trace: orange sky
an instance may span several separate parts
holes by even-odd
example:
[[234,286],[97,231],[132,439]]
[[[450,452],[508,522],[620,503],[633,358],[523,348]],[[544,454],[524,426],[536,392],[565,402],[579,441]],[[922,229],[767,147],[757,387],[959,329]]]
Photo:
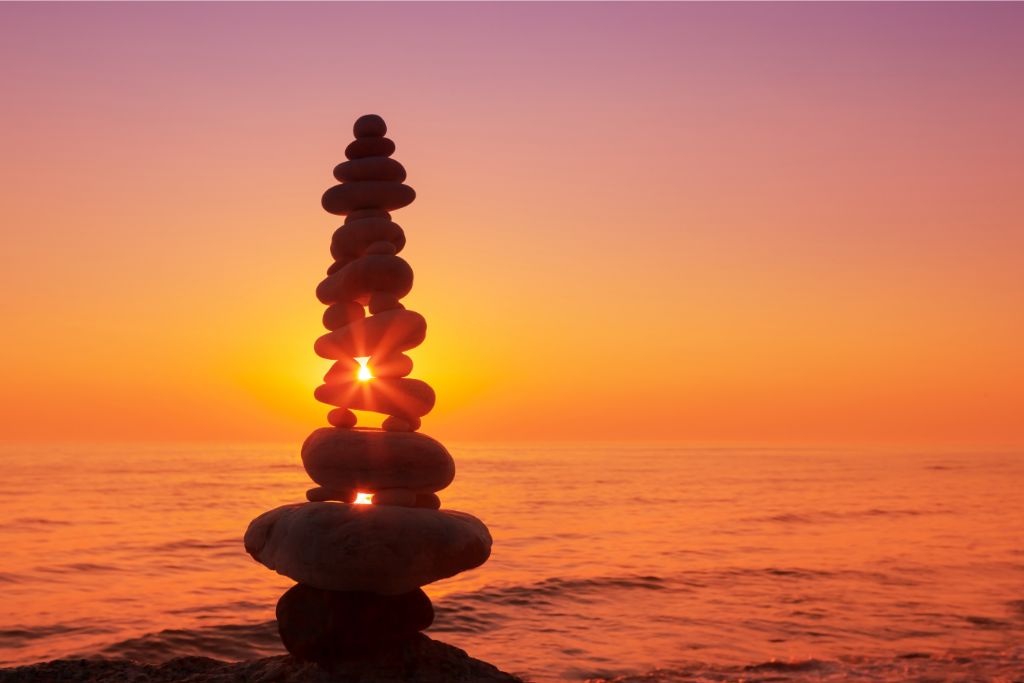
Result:
[[697,442],[1021,444],[1024,440],[1024,196],[1020,166],[1024,157],[1024,6],[1016,5],[523,4],[0,5],[2,120],[3,269],[0,273],[0,440],[296,440],[323,423],[326,410],[311,394],[329,364],[312,353],[322,309],[313,292],[329,264],[329,237],[339,221],[318,206],[359,114],[384,115],[419,200],[394,215],[409,237],[403,254],[417,274],[407,305],[426,316],[429,328],[412,373],[437,389],[437,409],[424,419],[424,432],[449,439],[666,439]]

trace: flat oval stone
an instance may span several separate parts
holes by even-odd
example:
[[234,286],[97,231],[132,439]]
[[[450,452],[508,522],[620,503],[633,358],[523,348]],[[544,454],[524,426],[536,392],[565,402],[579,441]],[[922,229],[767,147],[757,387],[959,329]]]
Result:
[[372,504],[379,505],[389,505],[407,507],[414,507],[417,500],[418,494],[408,489],[384,489],[373,494],[372,500]]
[[373,137],[383,137],[387,131],[387,127],[383,118],[376,114],[366,114],[358,118],[353,125],[353,133],[356,138]]
[[279,599],[276,610],[277,626],[283,644],[290,654],[302,661],[326,663],[362,656],[367,652],[386,648],[411,637],[431,625],[434,617],[432,605],[425,593],[419,589],[401,594],[388,596],[358,591],[329,591],[299,583],[291,588]]
[[330,250],[333,257],[343,264],[362,256],[370,245],[380,241],[387,241],[395,245],[395,253],[400,252],[405,245],[406,239],[402,227],[386,218],[376,217],[369,217],[355,221],[348,221],[336,230],[333,235]]
[[441,504],[438,496],[434,493],[424,494],[422,493],[417,495],[415,507],[434,509],[439,509]]
[[354,182],[372,180],[402,182],[407,178],[407,172],[400,162],[391,158],[381,156],[350,160],[337,165],[333,172],[335,178],[340,182]]
[[306,495],[307,500],[311,502],[337,501],[347,503],[353,503],[357,497],[357,492],[353,490],[338,490],[330,489],[318,486],[307,490]]
[[348,160],[380,156],[389,157],[394,153],[396,148],[394,142],[388,138],[384,137],[362,137],[355,140],[348,145],[345,150],[345,155]]
[[338,271],[325,278],[317,287],[316,294],[320,301],[326,304],[351,301],[368,301],[371,294],[377,292],[384,292],[401,299],[412,289],[414,276],[412,269],[406,261],[397,255],[381,254],[367,254],[350,262]]
[[298,582],[325,590],[364,591],[386,595],[397,595],[479,566],[489,558],[492,540],[486,526],[472,515],[455,511],[373,505],[355,505],[327,502],[311,502],[283,506],[262,514],[251,522],[244,537],[245,548],[255,559],[269,568]]
[[407,206],[415,200],[415,191],[409,186],[398,182],[376,181],[362,181],[333,186],[322,195],[322,206],[327,212],[338,215],[344,215],[360,209],[377,209],[390,211]]
[[428,384],[418,379],[402,378],[376,378],[368,381],[357,381],[348,383],[322,384],[315,389],[314,396],[317,400],[328,404],[351,409],[371,411],[401,417],[405,419],[418,418],[430,412],[436,400],[435,393]]
[[420,314],[404,309],[396,309],[373,315],[328,333],[317,339],[314,345],[315,352],[323,358],[336,360],[351,357],[392,356],[421,344],[426,334],[426,321]]
[[351,221],[360,220],[368,218],[381,218],[390,220],[390,214],[385,211],[377,209],[363,209],[351,213],[346,216],[344,223],[348,223]]
[[403,353],[388,357],[371,357],[367,364],[372,375],[377,378],[399,377],[403,377],[409,374],[413,368],[413,362],[411,358]]
[[405,488],[421,493],[431,493],[447,487],[455,477],[455,462],[442,444],[426,435],[418,433],[391,433],[373,429],[343,429],[321,428],[311,433],[302,446],[301,457],[305,470],[312,480],[323,487],[334,490],[354,490],[370,492],[391,488]]
[[357,321],[364,319],[366,316],[364,307],[359,303],[352,301],[334,303],[326,309],[323,315],[322,321],[325,328],[329,330],[335,330]]

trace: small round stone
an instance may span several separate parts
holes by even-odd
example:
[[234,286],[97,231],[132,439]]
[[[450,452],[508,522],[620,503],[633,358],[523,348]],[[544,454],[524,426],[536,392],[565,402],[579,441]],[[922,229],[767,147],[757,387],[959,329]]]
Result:
[[306,491],[306,497],[308,501],[313,502],[336,501],[344,503],[352,503],[356,500],[357,492],[353,490],[342,490],[330,489],[323,487],[314,487]]
[[406,418],[395,416],[390,416],[383,421],[382,428],[387,431],[396,432],[412,432],[418,430],[422,421],[418,418]]
[[354,591],[327,591],[300,583],[287,591],[279,600],[276,610],[277,625],[282,642],[289,653],[299,660],[324,663],[358,657],[369,651],[380,650],[410,638],[431,625],[434,615],[430,600],[421,589],[390,596]]
[[348,223],[352,221],[361,220],[371,218],[377,218],[386,220],[390,220],[390,215],[388,212],[378,209],[365,209],[361,210],[355,211],[346,216],[344,223]]
[[372,503],[376,505],[388,505],[404,507],[414,507],[418,496],[416,492],[406,489],[399,489],[382,489],[373,493]]
[[356,138],[375,137],[383,137],[387,131],[387,127],[383,118],[376,114],[366,114],[358,118],[353,125],[353,133]]
[[394,255],[398,252],[396,247],[391,241],[378,241],[369,245],[365,251],[365,255]]
[[370,294],[368,302],[368,306],[371,314],[377,314],[388,310],[403,309],[404,307],[400,302],[398,297],[389,292],[376,291]]
[[350,143],[345,150],[345,154],[346,158],[351,160],[369,157],[390,157],[395,151],[395,145],[393,141],[385,137],[367,137],[365,138],[359,138]]
[[354,427],[357,422],[357,416],[350,410],[342,408],[335,408],[328,413],[327,419],[330,424],[338,428],[348,429]]
[[328,307],[324,312],[322,321],[325,328],[333,331],[357,321],[365,319],[365,308],[360,304],[353,301],[335,303]]
[[[391,356],[371,357],[368,362],[368,366],[374,377],[381,378],[404,377],[411,373],[413,366],[413,362],[411,358],[403,353]],[[418,419],[416,423],[418,426]]]
[[415,507],[438,510],[441,504],[440,499],[435,493],[422,493],[417,495],[417,498],[415,503]]

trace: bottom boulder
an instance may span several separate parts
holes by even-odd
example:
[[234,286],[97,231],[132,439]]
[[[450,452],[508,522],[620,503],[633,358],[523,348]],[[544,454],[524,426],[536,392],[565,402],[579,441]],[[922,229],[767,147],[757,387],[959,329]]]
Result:
[[366,592],[325,590],[298,583],[279,599],[276,612],[279,633],[286,650],[302,661],[326,662],[350,659],[387,649],[411,638],[432,624],[434,616],[433,607],[427,595],[420,589],[396,595],[380,595]]

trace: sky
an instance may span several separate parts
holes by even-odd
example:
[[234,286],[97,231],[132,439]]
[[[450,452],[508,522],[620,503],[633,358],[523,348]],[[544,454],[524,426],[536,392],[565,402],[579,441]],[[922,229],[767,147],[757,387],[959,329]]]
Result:
[[323,310],[313,293],[330,262],[329,238],[340,221],[319,207],[359,114],[381,113],[419,199],[393,216],[404,228],[416,285],[404,303],[429,321],[412,376],[430,382],[439,398],[422,431],[445,440],[649,440],[703,443],[1000,446],[1024,444],[1024,40],[1024,4],[740,3],[4,4],[0,6],[0,205],[3,209],[0,281],[0,439],[22,441],[293,441],[322,424],[328,408],[311,398],[329,364],[311,351]]

